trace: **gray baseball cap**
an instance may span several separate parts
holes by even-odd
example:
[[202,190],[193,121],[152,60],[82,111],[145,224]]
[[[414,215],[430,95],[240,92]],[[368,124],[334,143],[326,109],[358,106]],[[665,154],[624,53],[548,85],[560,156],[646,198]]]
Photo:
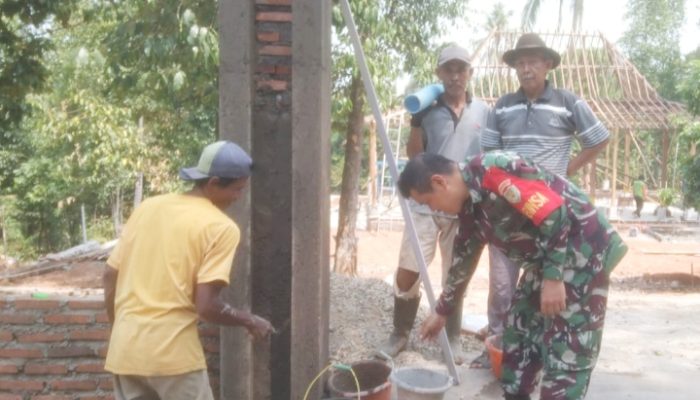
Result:
[[252,161],[251,157],[240,147],[236,144],[230,141],[219,141],[208,145],[203,150],[198,163],[196,167],[184,168],[180,169],[179,175],[182,180],[190,181],[204,179],[212,177],[229,178],[241,178],[251,176]]
[[439,67],[450,61],[454,60],[458,60],[463,62],[471,66],[471,57],[467,50],[455,44],[453,44],[444,48],[440,53],[438,60],[438,67]]

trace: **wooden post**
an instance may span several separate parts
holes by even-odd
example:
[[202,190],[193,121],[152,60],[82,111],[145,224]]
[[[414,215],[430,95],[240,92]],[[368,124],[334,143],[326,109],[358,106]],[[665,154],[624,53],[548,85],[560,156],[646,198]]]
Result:
[[631,140],[631,131],[625,131],[624,157],[624,185],[627,189],[630,185],[630,167],[629,167],[631,156],[630,150]]
[[613,145],[612,154],[612,168],[611,175],[612,173],[611,184],[611,213],[613,209],[616,214],[618,201],[617,200],[617,178],[618,158],[619,138],[620,134],[620,130],[616,130],[612,132]]
[[368,157],[369,169],[369,174],[368,189],[370,209],[375,209],[377,205],[377,146],[376,127],[376,123],[373,118],[369,124],[369,153]]
[[661,170],[661,178],[660,187],[668,187],[668,166],[670,147],[669,129],[664,129],[662,132],[662,139]]

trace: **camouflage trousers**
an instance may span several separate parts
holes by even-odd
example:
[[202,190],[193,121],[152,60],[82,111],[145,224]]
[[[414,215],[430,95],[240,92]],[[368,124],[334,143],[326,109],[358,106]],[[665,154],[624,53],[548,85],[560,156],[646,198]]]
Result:
[[592,371],[596,363],[601,344],[609,283],[608,272],[603,269],[601,256],[589,259],[587,267],[576,271],[565,271],[564,279],[568,309],[554,317],[546,317],[540,313],[540,290],[542,282],[541,270],[536,268],[525,270],[519,282],[507,319],[503,339],[504,356],[501,379],[504,391],[511,394],[529,395],[534,391],[541,377],[541,399],[584,399]]

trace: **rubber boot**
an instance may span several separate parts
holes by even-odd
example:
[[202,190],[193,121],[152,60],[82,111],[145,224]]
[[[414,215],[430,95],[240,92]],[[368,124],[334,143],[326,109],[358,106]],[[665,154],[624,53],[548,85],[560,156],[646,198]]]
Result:
[[445,327],[449,343],[452,351],[455,364],[460,365],[464,363],[466,356],[462,349],[462,345],[460,340],[462,320],[462,312],[464,299],[461,295],[456,301],[456,303],[452,313],[448,316]]
[[409,299],[404,299],[394,296],[394,307],[393,322],[394,328],[387,343],[384,344],[379,350],[392,358],[396,356],[405,349],[408,342],[409,335],[415,319],[420,301],[420,296]]

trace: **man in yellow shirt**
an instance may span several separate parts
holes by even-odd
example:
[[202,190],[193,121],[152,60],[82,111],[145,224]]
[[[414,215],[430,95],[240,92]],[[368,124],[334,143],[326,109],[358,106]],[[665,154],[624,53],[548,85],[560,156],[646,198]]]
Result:
[[118,244],[108,259],[104,275],[105,303],[110,320],[113,324],[105,368],[115,376],[115,396],[117,400],[211,400],[213,396],[208,379],[204,354],[198,334],[197,323],[201,320],[224,325],[245,327],[255,339],[267,337],[274,330],[267,320],[246,311],[234,308],[222,300],[219,294],[228,284],[234,254],[240,238],[239,228],[223,211],[238,199],[246,188],[251,171],[252,161],[248,154],[233,142],[221,141],[206,146],[196,167],[180,169],[180,178],[194,182],[193,189],[183,194],[167,194],[148,199],[135,210],[125,225]]

